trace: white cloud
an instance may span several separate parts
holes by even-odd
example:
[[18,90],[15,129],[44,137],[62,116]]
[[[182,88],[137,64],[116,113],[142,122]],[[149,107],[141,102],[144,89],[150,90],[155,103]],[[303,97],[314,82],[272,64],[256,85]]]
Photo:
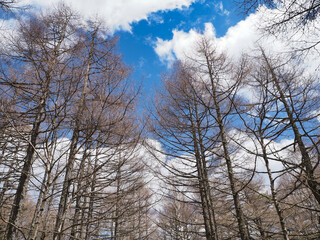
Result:
[[215,31],[213,26],[210,22],[205,24],[205,29],[204,34],[192,29],[188,32],[181,31],[175,30],[173,32],[173,36],[172,40],[164,40],[158,37],[154,48],[157,54],[162,62],[167,63],[170,67],[173,62],[177,59],[183,60],[186,56],[194,55],[192,53],[196,46],[197,40],[201,38],[203,35],[207,36],[211,38],[215,38]]
[[164,19],[163,18],[160,14],[154,13],[153,13],[149,15],[148,18],[148,24],[151,25],[154,21],[156,24],[160,24],[164,23]]
[[[184,60],[186,55],[190,55],[191,51],[194,47],[198,39],[204,35],[211,38],[219,50],[224,51],[233,59],[237,59],[244,53],[251,55],[255,55],[255,51],[258,46],[263,46],[269,53],[288,53],[295,48],[303,47],[302,43],[310,42],[314,42],[318,41],[319,33],[316,34],[311,32],[309,34],[300,32],[292,33],[290,39],[286,39],[285,37],[276,37],[273,35],[266,36],[261,34],[260,28],[267,24],[266,20],[275,13],[265,7],[261,7],[257,13],[249,15],[246,19],[239,22],[234,26],[229,28],[225,35],[219,38],[216,37],[214,27],[211,23],[205,23],[205,29],[202,33],[192,29],[187,32],[183,31],[173,30],[173,38],[169,40],[159,39],[156,40],[154,48],[162,62],[166,62],[170,66],[175,59]],[[320,64],[318,52],[320,48],[318,45],[318,48],[313,49],[315,54],[311,53],[312,49],[307,53],[309,53],[305,60],[305,66],[314,71]],[[297,30],[293,28],[292,31]]]
[[[186,60],[187,56],[192,57],[196,56],[194,52],[196,49],[196,45],[200,38],[204,36],[211,39],[218,51],[225,52],[236,63],[243,53],[254,56],[260,55],[259,45],[263,47],[268,55],[272,55],[283,59],[287,59],[294,49],[305,47],[309,43],[315,42],[319,41],[320,31],[314,29],[314,33],[297,31],[296,34],[289,32],[290,38],[287,36],[262,35],[261,28],[267,23],[266,19],[270,18],[274,14],[273,10],[268,9],[265,7],[261,7],[257,13],[249,15],[246,19],[239,22],[234,26],[229,28],[224,36],[220,38],[216,37],[214,26],[210,23],[205,23],[205,29],[202,33],[192,29],[187,32],[184,31],[174,30],[172,39],[166,40],[158,38],[155,43],[154,49],[161,61],[171,67],[175,60]],[[320,73],[320,60],[319,56],[320,48],[320,44],[314,48],[311,49],[301,58],[298,66],[292,66],[297,69],[302,68],[307,80],[309,76],[316,78]],[[245,84],[240,90],[239,94],[252,102],[256,99],[256,90]],[[291,31],[296,31],[294,27]],[[316,21],[320,21],[320,18]]]
[[[124,0],[93,0],[89,1],[85,0],[65,0],[64,2],[68,5],[72,6],[76,11],[87,18],[96,17],[96,16],[105,21],[107,25],[110,29],[115,30],[121,29],[129,31],[131,30],[131,23],[139,21],[143,19],[148,19],[151,13],[159,11],[164,11],[176,9],[180,9],[183,7],[188,7],[194,0]],[[20,4],[24,5],[28,4],[48,8],[59,2],[56,0],[22,0]]]
[[[238,58],[244,52],[250,52],[255,46],[259,40],[260,36],[257,30],[256,25],[258,21],[258,17],[252,13],[246,20],[241,21],[235,26],[229,28],[225,36],[218,38],[216,37],[214,27],[211,23],[205,23],[205,29],[203,33],[198,32],[192,28],[189,32],[180,31],[176,30],[173,31],[173,38],[170,40],[157,39],[156,43],[155,50],[161,60],[167,62],[169,65],[176,59],[184,60],[186,56],[190,54],[190,49],[194,49],[196,42],[203,36],[209,36],[216,44],[217,48],[227,52],[230,56]],[[280,43],[275,43],[274,46]],[[279,49],[283,49],[280,46]]]
[[223,16],[223,15],[225,16],[229,16],[230,14],[230,12],[224,8],[222,1],[219,2],[214,4],[215,9],[218,13],[219,14]]

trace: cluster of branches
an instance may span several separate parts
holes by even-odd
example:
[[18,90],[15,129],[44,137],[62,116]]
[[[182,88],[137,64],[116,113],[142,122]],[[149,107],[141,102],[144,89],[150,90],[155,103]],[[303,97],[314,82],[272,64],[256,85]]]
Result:
[[16,3],[16,1],[14,0],[1,0],[0,3],[0,7],[3,11],[7,12],[11,10],[10,9],[14,8],[14,7]]
[[[138,150],[141,134],[135,116],[137,97],[139,91],[130,80],[130,69],[123,62],[117,51],[117,38],[110,36],[100,22],[87,22],[86,24],[66,6],[60,6],[53,11],[36,15],[31,15],[18,21],[19,29],[5,38],[1,47],[0,88],[0,155],[0,238],[9,240],[14,239],[139,239],[147,239],[153,232],[149,219],[150,207],[150,192],[146,189],[145,170]],[[3,8],[9,2],[0,2]]]
[[291,21],[295,18],[299,18],[303,21],[311,21],[316,19],[319,12],[320,2],[317,0],[310,0],[312,1],[304,0],[282,0],[278,1],[272,0],[234,0],[239,6],[242,11],[247,14],[254,11],[259,7],[263,5],[269,8],[275,9],[276,8],[283,9],[282,21],[278,23],[282,24]]
[[[258,10],[263,10],[262,16],[263,24],[261,24],[260,28],[265,35],[269,35],[270,34],[278,38],[280,36],[291,42],[293,41],[297,43],[293,50],[304,53],[315,49],[319,51],[318,47],[320,42],[319,39],[319,33],[320,0],[234,0],[237,6],[243,13],[247,14]],[[264,11],[268,9],[271,11]]]
[[320,207],[320,174],[319,170],[320,152],[319,144],[320,138],[319,110],[320,105],[319,86],[319,79],[302,72],[296,64],[269,55],[261,48],[259,57],[242,59],[235,63],[231,63],[226,56],[216,50],[210,40],[204,38],[200,41],[196,56],[183,62],[178,62],[164,78],[164,88],[155,100],[154,111],[150,121],[150,130],[162,145],[162,149],[149,145],[150,151],[158,151],[167,156],[166,160],[158,158],[166,170],[159,173],[165,184],[163,195],[166,200],[160,211],[159,223],[161,239],[239,239],[243,240],[256,239],[318,239],[320,235],[319,213]]

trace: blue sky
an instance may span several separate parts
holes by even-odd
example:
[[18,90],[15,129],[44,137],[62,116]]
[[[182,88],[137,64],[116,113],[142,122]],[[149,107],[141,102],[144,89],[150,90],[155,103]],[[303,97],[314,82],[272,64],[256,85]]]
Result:
[[[311,36],[306,33],[301,34],[293,28],[295,35],[287,41],[279,37],[262,35],[258,28],[264,24],[263,19],[273,16],[272,10],[261,7],[258,11],[247,16],[243,16],[233,4],[233,0],[64,0],[66,4],[73,8],[86,19],[98,16],[109,28],[111,33],[119,36],[119,50],[126,62],[134,68],[133,81],[139,82],[143,80],[143,102],[145,98],[152,97],[153,90],[160,86],[160,74],[168,69],[174,60],[178,59],[183,60],[185,54],[189,54],[198,38],[204,35],[212,39],[218,49],[225,52],[234,60],[240,57],[243,52],[251,55],[255,53],[254,48],[262,45],[267,51],[276,53],[287,52],[294,47],[299,47],[299,43],[306,44],[305,38],[309,41],[319,41],[319,31],[313,32]],[[320,60],[319,56],[320,45],[314,49],[314,54],[310,50],[305,58],[306,72],[313,74],[315,70],[319,73]],[[31,9],[50,8],[61,0],[19,0],[21,5],[29,4]],[[249,99],[254,98],[254,89],[247,87],[238,92]],[[10,25],[10,20],[4,18],[0,25],[0,42],[1,34],[5,34],[3,26]],[[0,18],[4,16],[0,13]]]
[[[171,41],[174,37],[174,31],[178,31],[187,33],[191,30],[200,33],[205,32],[205,24],[211,23],[214,29],[216,38],[224,36],[229,28],[236,25],[245,16],[241,16],[239,12],[234,6],[232,0],[123,0],[64,0],[65,3],[73,8],[85,18],[91,18],[97,16],[103,20],[110,29],[112,33],[120,37],[119,44],[119,49],[125,60],[134,70],[133,78],[139,82],[143,78],[143,91],[144,95],[148,95],[153,89],[158,87],[160,82],[160,74],[168,68],[172,63],[173,59],[177,58],[174,49],[167,48],[162,51],[164,55],[159,54],[156,50],[159,44],[159,40],[164,41]],[[31,9],[41,9],[51,8],[61,0],[18,0],[19,4],[24,5],[29,5]],[[171,59],[167,61],[170,54]]]
[[150,92],[153,88],[158,86],[160,81],[160,74],[168,68],[167,64],[161,61],[154,49],[157,38],[168,40],[172,39],[173,35],[173,30],[180,30],[186,32],[192,29],[203,33],[205,27],[205,23],[211,22],[215,29],[217,37],[224,36],[230,26],[236,25],[241,17],[240,13],[234,7],[231,1],[215,1],[206,0],[202,1],[196,1],[187,7],[185,6],[180,9],[152,12],[147,19],[131,23],[131,32],[123,30],[114,33],[120,36],[119,47],[127,63],[134,67],[135,71],[134,78],[143,78],[144,93]]
[[[274,36],[262,36],[259,27],[263,26],[264,20],[274,16],[273,10],[261,6],[258,11],[247,16],[241,15],[233,0],[89,0],[64,0],[64,2],[79,13],[84,19],[100,18],[106,24],[111,33],[120,36],[119,49],[127,64],[133,67],[134,71],[132,78],[138,82],[143,81],[143,90],[144,96],[148,95],[160,85],[160,74],[168,69],[176,59],[182,60],[191,52],[198,38],[204,35],[212,39],[218,49],[227,53],[231,58],[236,60],[242,53],[253,54],[255,48],[259,45],[275,53],[287,52],[294,47],[299,47],[297,42],[304,44],[304,39],[297,39],[302,35],[310,42],[313,38],[318,41],[318,34],[309,36],[304,33],[300,35],[294,30],[294,38],[290,38],[288,42]],[[20,5],[29,5],[31,9],[49,9],[62,0],[18,0]],[[320,65],[318,54],[309,54],[305,64],[312,70]],[[0,25],[0,29],[9,21],[5,19]],[[250,92],[245,93],[250,97]]]

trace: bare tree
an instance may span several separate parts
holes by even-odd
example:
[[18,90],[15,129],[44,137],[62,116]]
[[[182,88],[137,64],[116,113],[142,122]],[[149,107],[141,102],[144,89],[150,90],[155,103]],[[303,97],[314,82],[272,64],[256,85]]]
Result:
[[[12,239],[16,229],[15,225],[27,183],[30,176],[30,169],[31,169],[37,144],[41,130],[41,126],[45,119],[48,101],[51,91],[51,87],[55,82],[58,70],[61,71],[61,56],[66,53],[68,49],[65,43],[72,33],[72,29],[70,23],[73,17],[68,9],[65,8],[47,16],[30,17],[28,21],[20,21],[20,26],[18,34],[7,41],[10,41],[6,56],[10,65],[5,66],[2,77],[5,88],[10,88],[18,94],[18,103],[20,106],[20,116],[25,118],[24,126],[31,126],[29,139],[25,139],[28,144],[24,158],[24,164],[21,173],[12,208],[6,233],[7,239]],[[19,68],[14,69],[12,64],[19,65]],[[73,45],[70,41],[69,49],[72,49]],[[17,129],[13,122],[11,122],[13,128]]]
[[[70,211],[73,207],[74,199],[76,205],[74,223],[70,233],[72,238],[78,237],[78,233],[83,237],[83,225],[78,222],[86,215],[79,215],[81,211],[81,205],[85,207],[91,200],[86,197],[92,194],[87,190],[90,177],[99,178],[105,174],[108,180],[96,186],[92,185],[92,190],[95,188],[104,189],[109,187],[118,179],[110,177],[117,172],[117,167],[112,168],[112,162],[118,152],[127,149],[134,149],[139,140],[140,132],[134,114],[137,95],[139,90],[130,83],[130,70],[123,62],[116,50],[117,37],[108,37],[103,26],[98,22],[84,26],[79,35],[81,42],[81,48],[77,57],[79,67],[77,72],[79,81],[76,94],[70,109],[71,136],[69,155],[64,171],[64,179],[61,191],[58,212],[56,219],[54,234],[54,239],[61,239],[70,226],[63,227],[65,220],[70,219]],[[85,167],[90,162],[92,149],[103,148],[99,151],[98,161],[90,172],[86,172]],[[94,212],[91,204],[90,211]],[[78,155],[82,155],[79,160]],[[94,179],[92,183],[96,183]]]
[[[279,116],[281,114],[276,105],[276,96],[270,92],[267,87],[269,84],[267,76],[262,74],[257,66],[257,68],[252,70],[251,75],[254,80],[246,82],[250,87],[255,89],[254,99],[243,104],[246,111],[238,111],[245,128],[239,130],[248,135],[249,139],[254,143],[255,147],[254,149],[248,148],[244,145],[242,146],[255,161],[259,161],[260,156],[262,158],[265,165],[266,171],[270,186],[271,200],[276,210],[281,228],[281,234],[283,235],[283,239],[288,240],[289,238],[285,220],[284,217],[283,210],[280,205],[279,198],[276,187],[276,184],[283,174],[288,173],[288,169],[279,170],[275,173],[270,164],[275,161],[279,161],[285,167],[287,159],[285,157],[279,158],[279,150],[275,149],[273,145],[282,132],[278,121],[275,121]],[[263,174],[261,171],[257,174]],[[269,196],[267,196],[266,201],[268,200]],[[286,149],[282,149],[283,153]],[[261,222],[261,219],[256,221]]]
[[279,18],[275,19],[275,22],[271,24],[275,27],[275,26],[284,25],[290,22],[294,22],[296,19],[298,23],[305,25],[310,23],[318,17],[320,8],[320,2],[317,0],[310,0],[312,1],[304,0],[283,0],[279,1],[269,0],[234,0],[239,4],[241,9],[246,13],[254,11],[260,6],[264,5],[270,8],[276,9],[280,10],[281,14]]
[[205,239],[204,235],[201,231],[202,225],[201,214],[198,210],[197,205],[193,204],[182,194],[174,190],[171,192],[169,191],[166,199],[162,203],[161,209],[159,213],[159,217],[157,219],[157,224],[160,229],[159,234],[158,232],[159,239],[174,240],[187,240]]
[[[301,169],[304,173],[304,178],[317,202],[320,204],[320,197],[318,177],[314,174],[319,162],[319,157],[318,134],[319,123],[311,127],[310,125],[312,121],[316,120],[318,115],[317,109],[319,102],[318,96],[314,94],[314,90],[318,89],[319,84],[313,78],[309,79],[301,78],[299,83],[298,73],[293,70],[288,69],[287,71],[280,66],[283,66],[272,62],[272,60],[266,56],[264,50],[262,50],[262,56],[266,69],[269,73],[270,78],[269,78],[272,88],[273,94],[277,94],[278,100],[282,103],[284,108],[283,111],[286,115],[287,124],[286,125],[291,130],[295,140],[295,144],[299,150],[301,157]],[[319,206],[315,206],[316,210]],[[310,116],[310,111],[313,112]]]
[[261,29],[266,35],[271,34],[277,37],[281,36],[291,42],[300,43],[292,48],[295,54],[299,52],[306,53],[311,49],[316,49],[320,42],[319,40],[318,42],[319,34],[318,22],[320,13],[320,1],[316,0],[283,0],[279,1],[269,0],[234,0],[242,11],[247,14],[256,10],[263,5],[267,6],[271,11],[266,13],[265,20]]
[[234,171],[234,165],[231,154],[231,145],[228,139],[228,132],[227,134],[228,122],[233,117],[234,106],[238,100],[237,97],[237,91],[240,85],[242,79],[246,76],[247,72],[245,65],[240,62],[239,69],[233,69],[231,65],[224,54],[219,54],[210,41],[204,37],[199,43],[198,54],[197,58],[191,59],[195,63],[195,67],[199,72],[199,77],[198,81],[202,84],[204,91],[200,99],[202,103],[208,110],[209,115],[214,119],[218,131],[216,136],[211,136],[211,140],[219,145],[221,149],[221,152],[218,156],[224,160],[227,166],[228,176],[229,181],[238,223],[239,232],[241,239],[250,239],[250,235],[246,225],[246,220],[242,209],[240,197],[240,192],[246,184],[241,187],[237,182]]
[[202,211],[205,230],[207,239],[218,239],[217,232],[217,224],[215,220],[215,216],[209,180],[208,165],[212,155],[210,150],[212,149],[214,143],[210,139],[213,129],[213,120],[209,117],[208,110],[201,105],[197,98],[197,89],[195,80],[191,70],[188,66],[181,63],[177,63],[172,73],[167,76],[165,83],[165,91],[159,94],[155,104],[155,108],[157,115],[152,123],[152,130],[156,137],[162,144],[165,150],[163,153],[167,155],[170,159],[168,164],[162,163],[164,167],[168,169],[172,176],[163,176],[164,182],[175,189],[175,191],[181,192],[188,196],[191,202],[195,201],[192,195],[199,194],[201,200],[199,201]]
[[[319,207],[318,194],[319,184],[318,165],[319,157],[318,152],[319,126],[318,117],[319,99],[317,95],[319,83],[316,78],[298,69],[296,62],[284,61],[274,57],[267,57],[265,51],[261,49],[262,53],[261,59],[255,57],[252,65],[251,80],[246,83],[256,92],[240,107],[236,108],[245,127],[241,131],[248,137],[254,148],[239,144],[256,162],[263,161],[266,170],[256,172],[260,176],[265,174],[269,181],[270,193],[265,193],[257,191],[250,186],[250,189],[260,195],[267,202],[273,203],[275,217],[277,215],[280,232],[270,231],[268,233],[281,234],[283,239],[293,238],[297,236],[317,236],[318,229],[311,224],[307,227],[303,221],[299,224],[304,230],[295,231],[299,226],[293,227],[290,217],[292,212],[300,212],[301,216],[305,214],[315,217]],[[272,164],[276,164],[283,167],[275,170]],[[291,139],[286,143],[279,143],[286,138]],[[266,222],[267,216],[261,219],[261,223]]]

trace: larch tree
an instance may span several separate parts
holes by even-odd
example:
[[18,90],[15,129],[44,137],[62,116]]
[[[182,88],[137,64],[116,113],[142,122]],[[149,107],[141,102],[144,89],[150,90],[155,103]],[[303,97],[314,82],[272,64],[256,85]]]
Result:
[[[7,227],[6,234],[6,239],[12,239],[16,230],[16,222],[23,197],[30,177],[30,173],[35,155],[38,154],[36,147],[38,143],[43,124],[46,118],[47,107],[52,93],[51,89],[53,85],[57,84],[61,71],[63,72],[63,67],[68,60],[66,54],[74,49],[76,44],[69,40],[74,31],[72,25],[73,17],[68,8],[60,9],[48,15],[30,16],[27,21],[20,21],[19,31],[11,39],[7,39],[8,44],[7,51],[2,52],[3,59],[7,59],[1,75],[2,83],[7,95],[10,91],[16,94],[11,97],[17,99],[18,111],[17,115],[23,119],[22,127],[29,128],[29,133],[25,140],[27,143],[25,154],[22,159],[24,163],[21,171]],[[15,131],[19,131],[17,126],[11,121],[11,126]]]
[[[137,98],[140,90],[130,80],[131,69],[126,66],[117,50],[117,37],[112,37],[100,22],[88,22],[84,24],[67,6],[61,5],[52,11],[36,15],[29,15],[19,22],[20,26],[19,31],[7,38],[7,48],[1,51],[1,130],[1,167],[4,171],[1,181],[1,209],[3,224],[0,226],[6,228],[5,239],[13,239],[21,237],[28,239],[63,239],[68,235],[73,239],[81,238],[89,239],[93,236],[102,236],[105,228],[104,224],[111,221],[112,217],[104,212],[106,206],[115,206],[122,199],[127,199],[121,207],[132,208],[130,215],[133,229],[135,219],[139,220],[140,237],[148,235],[146,219],[149,211],[149,195],[144,189],[143,169],[140,157],[136,157],[140,140],[141,130],[135,115]],[[120,200],[108,191],[118,182],[121,190],[125,189]],[[121,164],[114,164],[122,152]],[[121,182],[119,178],[119,168],[121,172]],[[18,188],[12,188],[16,182]],[[26,198],[30,192],[32,198]],[[10,107],[5,106],[10,102]]]
[[[139,133],[138,126],[135,121],[134,112],[138,91],[129,80],[130,70],[123,62],[121,57],[116,50],[117,38],[108,36],[102,24],[93,22],[86,27],[84,26],[79,35],[82,42],[82,47],[78,54],[79,67],[78,72],[78,91],[71,103],[69,123],[71,127],[70,131],[71,137],[67,161],[64,170],[64,180],[62,186],[54,233],[54,239],[60,239],[68,227],[64,228],[64,222],[75,199],[76,203],[75,217],[74,222],[75,226],[71,228],[71,238],[76,237],[77,227],[78,223],[80,198],[86,199],[86,192],[82,197],[81,189],[86,189],[88,181],[84,186],[82,182],[92,175],[99,178],[103,171],[107,169],[106,176],[109,176],[110,180],[106,180],[105,189],[110,184],[116,180],[111,177],[117,170],[108,166],[117,155],[119,151],[126,149],[134,148],[139,140]],[[100,162],[90,173],[85,171],[86,166],[92,157],[91,151],[98,148],[102,149],[97,151],[100,156],[96,156]]]
[[[159,94],[158,99],[155,103],[155,110],[157,114],[153,120],[151,130],[156,138],[163,146],[164,152],[169,158],[168,163],[162,163],[169,173],[169,176],[162,176],[166,184],[175,191],[183,193],[190,202],[198,203],[202,213],[206,236],[207,239],[218,239],[217,232],[217,225],[215,219],[212,191],[209,180],[208,166],[212,155],[211,150],[214,144],[210,138],[215,130],[213,120],[208,113],[208,110],[202,106],[198,100],[197,84],[193,75],[191,68],[178,62],[171,73],[165,79],[165,90]],[[200,201],[196,198],[200,195]]]
[[[242,81],[246,77],[247,73],[246,63],[243,60],[239,62],[237,68],[231,64],[226,56],[218,52],[218,50],[214,48],[213,43],[208,39],[204,37],[199,42],[196,56],[189,60],[194,63],[194,67],[198,70],[198,81],[202,86],[203,91],[202,95],[199,95],[199,100],[207,110],[209,115],[214,121],[216,128],[216,134],[211,136],[211,141],[216,143],[220,150],[212,150],[216,154],[218,153],[217,157],[224,160],[226,164],[231,192],[234,203],[240,238],[244,240],[250,239],[250,234],[248,230],[245,216],[243,212],[240,195],[241,190],[245,187],[246,183],[238,181],[234,169],[236,164],[232,156],[232,146],[228,132],[229,126],[231,121],[235,122],[238,120],[234,118],[235,107],[240,100],[237,92]],[[247,181],[250,182],[250,177]]]
[[[291,132],[294,139],[294,144],[295,150],[298,150],[301,155],[301,161],[299,167],[302,172],[302,179],[305,179],[307,185],[319,205],[320,203],[320,199],[319,178],[316,173],[320,159],[319,154],[318,136],[319,126],[317,119],[319,114],[317,110],[319,106],[319,97],[317,93],[319,88],[319,84],[317,80],[312,77],[309,78],[303,77],[303,73],[300,73],[289,67],[282,68],[283,64],[275,63],[269,58],[267,56],[264,50],[262,50],[262,58],[265,65],[265,69],[268,71],[270,83],[272,88],[271,90],[277,97],[277,99],[283,106],[282,110],[284,114],[285,125]],[[318,204],[315,208],[316,209],[320,208]]]
[[[312,224],[308,225],[303,221],[293,228],[291,216],[292,212],[298,212],[301,216],[310,214],[311,218],[316,218],[319,206],[318,198],[319,194],[319,171],[318,167],[319,157],[318,152],[319,126],[318,117],[319,99],[318,95],[319,87],[317,76],[313,76],[299,67],[296,61],[285,61],[276,57],[267,56],[265,50],[261,49],[261,57],[254,57],[252,63],[252,69],[247,86],[255,91],[250,100],[243,103],[242,107],[245,111],[239,107],[238,113],[245,127],[242,131],[251,141],[255,148],[249,147],[244,144],[240,146],[254,159],[264,165],[263,170],[256,171],[259,176],[264,175],[268,181],[266,185],[270,190],[266,193],[260,191],[256,192],[268,202],[273,205],[273,211],[278,220],[275,227],[268,231],[279,236],[283,239],[289,239],[298,236],[314,236],[318,234],[317,228]],[[295,231],[298,226],[304,226],[302,231]],[[261,222],[269,221],[266,216]]]

